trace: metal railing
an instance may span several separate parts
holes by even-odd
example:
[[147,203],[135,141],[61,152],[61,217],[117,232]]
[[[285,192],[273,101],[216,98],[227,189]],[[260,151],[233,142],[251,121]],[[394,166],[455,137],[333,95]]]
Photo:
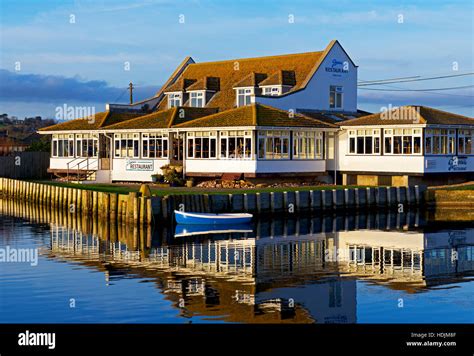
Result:
[[[91,172],[96,172],[99,168],[99,159],[96,157],[90,157],[82,158],[84,157],[79,157],[72,160],[67,163],[67,168],[66,173],[67,181],[69,181],[69,175],[70,171],[76,171],[77,182],[81,181],[80,180],[81,171],[85,171],[85,180],[90,176]],[[85,161],[85,163],[81,168],[81,166]]]

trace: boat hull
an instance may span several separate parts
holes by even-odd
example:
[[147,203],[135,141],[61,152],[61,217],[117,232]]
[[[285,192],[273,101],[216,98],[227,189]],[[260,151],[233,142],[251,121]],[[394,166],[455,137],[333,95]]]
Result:
[[175,211],[175,219],[178,224],[201,225],[221,225],[242,224],[249,223],[252,218],[252,214],[219,214],[197,213],[189,213],[185,212]]

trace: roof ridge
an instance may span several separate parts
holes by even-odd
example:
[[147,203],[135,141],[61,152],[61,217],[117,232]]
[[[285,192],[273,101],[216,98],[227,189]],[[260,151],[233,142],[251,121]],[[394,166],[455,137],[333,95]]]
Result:
[[179,127],[180,125],[187,124],[191,122],[196,122],[199,120],[206,120],[210,118],[213,118],[214,116],[229,112],[230,111],[235,110],[239,110],[249,107],[247,106],[240,106],[242,107],[238,107],[229,109],[222,111],[206,116],[187,121],[187,122],[174,125],[174,127]]
[[167,128],[171,128],[173,123],[174,123],[176,116],[176,115],[178,111],[178,107],[173,107],[172,109],[173,111],[168,123],[167,124]]
[[240,61],[261,59],[278,58],[290,56],[309,55],[319,54],[324,52],[324,50],[320,51],[301,52],[297,53],[290,53],[274,55],[264,56],[249,57],[239,58],[229,59],[216,61],[196,62],[189,65],[196,66],[207,64],[215,64],[222,63]]
[[170,110],[171,109],[164,109],[166,110],[161,110],[150,113],[140,116],[132,118],[103,127],[103,128],[110,129],[108,128],[113,128],[124,123],[128,123],[138,121],[140,120],[147,119],[153,115],[157,115],[163,113]]

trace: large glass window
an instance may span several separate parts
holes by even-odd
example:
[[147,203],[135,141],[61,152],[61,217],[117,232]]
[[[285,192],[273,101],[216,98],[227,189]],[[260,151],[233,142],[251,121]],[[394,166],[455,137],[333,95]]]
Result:
[[211,158],[216,158],[216,150],[217,132],[187,132],[187,142],[188,146],[187,154],[187,158],[196,158],[200,159],[202,158],[206,159]]
[[293,159],[322,159],[322,153],[323,133],[315,131],[294,131],[293,134]]
[[270,130],[268,131],[259,131],[258,134],[258,159],[290,159],[290,131],[276,131]]
[[349,130],[349,143],[348,152],[351,154],[364,154],[369,155],[376,154],[380,154],[380,129],[360,129],[356,130]]
[[204,93],[202,92],[191,92],[190,95],[190,106],[193,107],[204,107]]
[[98,134],[76,134],[76,157],[97,157],[98,149]]
[[169,108],[174,107],[182,106],[182,93],[169,93],[168,96],[168,106]]
[[474,134],[474,130],[460,129],[458,133],[458,154],[464,154],[468,155],[470,154],[474,154],[473,139]]
[[422,133],[421,129],[415,128],[417,129],[384,129],[384,153],[389,155],[392,154],[396,155],[401,154],[407,155],[416,154],[421,154],[421,141]]
[[252,89],[246,89],[242,88],[244,89],[237,89],[237,107],[249,105],[251,104],[251,98],[253,91]]
[[455,154],[456,150],[455,144],[456,140],[456,129],[425,129],[425,153],[428,155],[451,155]]
[[115,147],[114,157],[119,158],[131,157],[135,158],[139,157],[139,134],[127,133],[128,134],[122,133],[124,134],[114,134],[114,149]]
[[252,157],[252,131],[247,131],[238,130],[234,131],[220,131],[220,157],[227,159],[247,159]]
[[56,135],[53,135],[52,144],[52,157],[74,157],[74,134],[60,134]]
[[142,136],[142,156],[148,158],[168,158],[168,133],[143,133]]
[[342,86],[330,86],[329,101],[329,107],[333,109],[342,109],[343,105],[343,90]]

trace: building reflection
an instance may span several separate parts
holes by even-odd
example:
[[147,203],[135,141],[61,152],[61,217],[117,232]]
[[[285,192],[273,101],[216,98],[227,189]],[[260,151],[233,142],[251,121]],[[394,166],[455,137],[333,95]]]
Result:
[[0,201],[0,212],[44,223],[51,232],[50,250],[42,252],[51,258],[79,262],[104,272],[106,284],[122,278],[145,278],[153,280],[157,288],[185,319],[195,316],[230,322],[265,323],[355,323],[357,319],[357,280],[365,280],[407,293],[423,292],[430,288],[462,282],[474,271],[474,226],[468,224],[438,227],[418,211],[399,214],[385,212],[352,215],[262,219],[250,226],[236,227],[227,231],[191,231],[171,226],[157,227],[153,230],[121,225],[112,227],[106,222],[92,221],[87,217],[61,214],[12,202]]

